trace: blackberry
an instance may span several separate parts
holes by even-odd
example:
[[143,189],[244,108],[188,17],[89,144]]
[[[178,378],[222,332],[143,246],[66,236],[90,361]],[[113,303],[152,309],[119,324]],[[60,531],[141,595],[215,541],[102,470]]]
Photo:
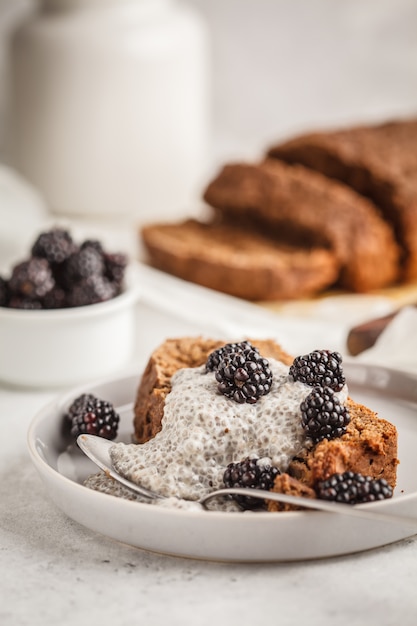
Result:
[[52,274],[48,261],[42,258],[32,257],[30,260],[19,263],[13,269],[9,282],[10,296],[22,296],[28,299],[37,299],[42,298],[53,288],[55,283]]
[[8,306],[10,308],[16,309],[31,310],[40,310],[44,308],[42,303],[40,300],[28,298],[24,296],[15,295],[17,296],[13,296],[9,299]]
[[52,290],[48,292],[42,300],[42,304],[44,309],[59,309],[67,307],[67,295],[64,290],[57,286],[55,286]]
[[290,376],[295,380],[311,386],[319,385],[329,387],[335,391],[340,391],[343,387],[345,383],[345,377],[341,366],[342,360],[342,356],[337,352],[333,352],[329,350],[317,350],[305,355],[296,357],[289,371]]
[[317,484],[316,491],[318,498],[328,500],[350,504],[355,504],[391,498],[393,494],[393,490],[384,478],[376,479],[349,471],[347,472],[334,474],[327,480],[321,481]]
[[67,273],[67,260],[66,260],[59,264],[51,264],[51,269],[56,286],[57,286],[64,290],[68,288]]
[[8,305],[9,296],[9,292],[8,281],[3,278],[0,275],[0,306],[5,307]]
[[76,398],[69,408],[66,417],[71,426],[71,436],[76,437],[82,434],[93,434],[111,440],[115,438],[117,434],[120,418],[118,414],[111,403],[100,399],[91,394],[83,394]]
[[88,305],[106,301],[121,293],[123,285],[124,273],[127,263],[127,256],[121,253],[107,253],[99,240],[87,239],[79,247],[74,241],[68,231],[61,228],[54,228],[40,234],[32,245],[31,256],[13,267],[9,281],[0,276],[0,306],[24,309],[58,309]]
[[[260,464],[258,459],[252,459],[246,458],[243,461],[229,464],[224,473],[223,478],[224,486],[229,487],[253,488],[269,491],[273,486],[276,476],[281,473],[277,467],[265,464]],[[248,509],[257,508],[262,505],[262,501],[258,499],[245,496],[233,495],[232,498],[236,500],[239,505],[242,509]]]
[[106,277],[109,281],[114,283],[117,290],[119,294],[123,284],[127,264],[127,256],[122,253],[105,253],[104,256],[105,270],[104,272]]
[[81,248],[70,256],[66,264],[66,276],[67,286],[71,286],[77,282],[90,277],[104,274],[104,262],[102,254],[93,246],[86,246],[88,247]]
[[216,371],[222,359],[227,355],[233,352],[239,351],[243,351],[247,349],[251,349],[256,352],[259,353],[258,349],[253,346],[248,341],[244,341],[239,343],[228,343],[214,351],[208,356],[206,363],[206,371]]
[[66,230],[58,228],[54,228],[47,232],[41,233],[33,244],[31,251],[32,256],[36,257],[45,258],[51,264],[59,264],[66,260],[75,251],[75,245],[69,232]]
[[105,278],[99,275],[92,275],[76,284],[74,286],[71,291],[68,292],[67,301],[69,307],[76,307],[94,304],[112,299],[115,294],[114,286]]
[[272,383],[272,373],[270,369],[268,360],[264,358],[249,344],[247,347],[226,353],[221,360],[215,373],[215,377],[218,384],[218,391],[222,394],[238,403],[246,403],[255,404],[260,397],[269,393]]
[[75,399],[70,406],[66,414],[67,418],[71,421],[73,417],[84,410],[87,404],[95,400],[95,396],[92,394],[82,394]]
[[104,251],[102,243],[98,240],[88,239],[81,244],[80,249],[84,249],[90,247],[94,248],[94,249],[102,255],[104,254]]
[[307,436],[316,442],[326,439],[331,439],[342,436],[346,432],[346,428],[350,421],[349,411],[343,406],[331,388],[318,386],[310,393],[300,405],[302,420],[302,425],[305,430]]

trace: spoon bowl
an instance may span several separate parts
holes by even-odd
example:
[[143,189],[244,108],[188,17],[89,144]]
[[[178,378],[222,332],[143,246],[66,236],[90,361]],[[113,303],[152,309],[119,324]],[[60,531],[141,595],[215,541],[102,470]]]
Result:
[[[246,496],[264,501],[269,500],[302,507],[313,510],[364,518],[376,521],[399,524],[417,529],[417,518],[382,513],[366,508],[322,500],[249,488],[222,488],[205,495],[197,501],[205,508],[208,502],[212,499],[234,495]],[[110,456],[110,449],[115,443],[111,441],[94,435],[83,434],[78,436],[77,443],[81,450],[101,469],[109,476],[133,492],[151,500],[165,499],[166,497],[130,481],[116,471],[112,464]]]
[[163,496],[134,483],[121,475],[114,469],[110,457],[110,448],[114,445],[113,441],[94,435],[83,434],[78,436],[77,443],[81,450],[101,469],[109,476],[130,490],[144,497],[152,500],[165,498]]

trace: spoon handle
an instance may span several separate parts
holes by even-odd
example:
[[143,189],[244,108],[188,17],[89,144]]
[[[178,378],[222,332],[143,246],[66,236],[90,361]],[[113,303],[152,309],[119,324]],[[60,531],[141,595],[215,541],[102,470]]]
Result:
[[286,503],[306,508],[356,517],[359,517],[375,521],[379,521],[398,524],[409,527],[417,528],[417,518],[383,513],[372,510],[346,504],[299,496],[295,496],[256,489],[240,488],[228,488],[215,491],[203,497],[200,502],[204,507],[208,501],[214,498],[232,495],[250,496],[264,500],[271,500],[283,503]]

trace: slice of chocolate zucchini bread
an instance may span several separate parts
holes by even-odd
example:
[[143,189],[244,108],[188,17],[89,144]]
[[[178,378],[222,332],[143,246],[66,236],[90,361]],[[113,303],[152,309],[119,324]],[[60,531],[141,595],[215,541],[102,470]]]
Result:
[[268,156],[293,164],[301,164],[326,176],[341,181],[374,202],[394,230],[403,254],[403,269],[401,278],[406,281],[417,278],[417,119],[408,119],[373,125],[364,125],[334,130],[304,134],[273,146],[268,151]]
[[204,194],[205,201],[218,212],[220,219],[254,228],[267,230],[270,236],[298,245],[322,246],[333,252],[341,267],[339,282],[343,287],[358,292],[364,292],[389,285],[397,279],[399,270],[399,250],[392,229],[381,216],[374,204],[345,185],[299,165],[290,165],[270,158],[259,164],[238,163],[226,165],[208,186]]
[[241,298],[254,301],[264,301],[294,299],[312,296],[336,282],[339,272],[339,264],[335,254],[330,250],[323,247],[293,246],[282,243],[265,234],[231,224],[205,223],[190,219],[179,223],[151,224],[143,227],[141,233],[151,264],[157,268],[189,281]]

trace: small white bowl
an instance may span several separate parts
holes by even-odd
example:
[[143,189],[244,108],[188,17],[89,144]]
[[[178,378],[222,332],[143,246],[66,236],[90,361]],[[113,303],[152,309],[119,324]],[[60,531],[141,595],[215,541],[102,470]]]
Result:
[[139,296],[139,289],[134,277],[133,267],[129,267],[126,273],[126,288],[120,295],[106,302],[79,307],[51,310],[22,310],[0,307],[0,381],[13,385],[31,387],[59,387],[77,384],[114,374],[128,364],[133,354],[135,343],[135,306]]

